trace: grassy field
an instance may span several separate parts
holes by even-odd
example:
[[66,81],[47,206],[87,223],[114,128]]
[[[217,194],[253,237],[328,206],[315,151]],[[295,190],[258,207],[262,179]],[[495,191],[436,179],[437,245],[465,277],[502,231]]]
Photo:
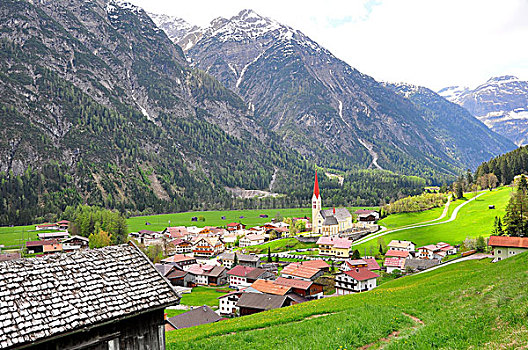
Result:
[[4,227],[0,227],[0,245],[5,245],[6,247],[13,246],[18,246],[23,245],[24,242],[29,241],[38,240],[37,233],[42,232],[49,232],[47,231],[35,231],[35,225],[30,225],[26,226]]
[[[436,243],[443,241],[453,244],[459,244],[467,237],[476,237],[480,235],[486,237],[490,236],[495,216],[503,216],[505,213],[505,208],[510,198],[511,188],[505,187],[485,194],[473,201],[469,203],[460,210],[455,221],[443,224],[410,229],[387,234],[382,237],[387,244],[393,239],[410,240],[414,242],[419,246]],[[354,247],[359,250],[362,255],[370,255],[371,249],[375,254],[378,250],[378,240],[374,239],[370,241]],[[450,204],[448,216],[440,222],[448,219],[455,208],[464,201],[458,200]],[[465,198],[469,199],[474,197],[474,193],[468,193]],[[496,209],[492,210],[488,209],[489,204],[495,205]],[[400,218],[399,223],[409,222]],[[407,214],[415,219],[416,214]],[[436,211],[440,208],[436,208],[431,211]]]
[[267,243],[248,247],[240,248],[237,250],[245,250],[246,253],[253,253],[258,254],[267,253],[270,247],[271,253],[288,251],[291,250],[299,249],[314,248],[318,246],[314,243],[303,243],[292,237],[293,238],[287,238],[275,240]]
[[166,313],[168,318],[184,313],[190,310],[171,309],[165,309],[165,313]]
[[384,345],[384,349],[430,349],[434,348],[455,349],[516,349],[528,343],[526,320],[528,313],[528,274],[526,270],[528,254],[522,254],[494,264],[489,259],[468,261],[451,265],[426,273],[410,276],[387,282],[370,292],[309,302],[244,317],[172,332],[166,334],[168,349],[339,349],[352,349],[372,344],[374,349]]
[[207,305],[213,307],[215,306],[218,307],[219,301],[217,298],[225,294],[224,292],[217,292],[216,289],[227,289],[227,287],[206,287],[201,286],[193,288],[191,293],[184,293],[179,304],[193,306],[198,306]]
[[[311,208],[291,208],[289,209],[267,209],[245,210],[219,211],[209,211],[187,212],[136,217],[132,217],[127,220],[129,232],[135,232],[143,229],[156,230],[162,230],[168,226],[170,221],[170,226],[196,226],[200,227],[209,226],[224,226],[231,222],[241,222],[249,227],[259,225],[270,221],[275,217],[277,213],[284,217],[298,217],[311,216]],[[204,216],[205,221],[192,222],[190,218]],[[360,208],[358,207],[347,208],[352,212]],[[269,218],[259,218],[260,214],[266,214]],[[223,215],[227,218],[225,220],[221,219]],[[147,221],[152,225],[144,225]],[[244,219],[239,217],[244,215]]]

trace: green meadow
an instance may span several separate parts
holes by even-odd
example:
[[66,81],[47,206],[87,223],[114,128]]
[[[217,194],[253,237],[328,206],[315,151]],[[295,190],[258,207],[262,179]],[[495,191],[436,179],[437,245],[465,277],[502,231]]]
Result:
[[179,303],[183,305],[194,306],[198,306],[207,305],[213,307],[215,306],[218,307],[219,301],[217,298],[227,293],[224,292],[218,292],[217,289],[222,290],[229,289],[226,287],[209,287],[199,286],[193,288],[191,293],[184,293]]
[[[132,217],[127,220],[129,232],[135,232],[144,229],[159,231],[165,229],[169,224],[172,226],[195,226],[199,227],[210,226],[216,226],[221,227],[226,225],[231,222],[240,222],[250,227],[263,224],[272,220],[279,212],[281,217],[311,217],[311,208],[288,208],[284,209],[262,209],[240,210],[214,211],[200,211],[166,214]],[[192,217],[200,217],[201,215],[206,221],[191,221]],[[352,212],[358,209],[362,209],[365,207],[349,207],[348,209]],[[268,218],[260,218],[261,214],[268,215]],[[227,219],[221,219],[223,215]],[[147,221],[150,225],[146,225]]]
[[[506,206],[509,200],[512,189],[507,186],[490,192],[486,192],[481,196],[463,207],[459,210],[456,220],[442,224],[408,229],[392,233],[388,233],[382,236],[386,244],[394,239],[414,241],[419,246],[436,243],[443,241],[452,244],[461,244],[466,237],[490,236],[495,216],[504,216]],[[438,218],[444,209],[437,208],[424,212],[392,215],[380,221],[380,224],[392,229],[405,226],[412,222],[417,223]],[[378,238],[353,247],[363,254],[370,255],[371,250],[378,252]],[[450,204],[448,215],[437,222],[443,222],[448,220],[455,208],[464,202],[465,200],[458,200]],[[475,193],[466,193],[466,199],[474,198]],[[488,209],[489,205],[495,205],[495,209]],[[397,218],[391,218],[397,215]]]
[[166,333],[167,349],[178,349],[353,349],[369,345],[373,348],[396,349],[516,349],[528,344],[528,330],[525,325],[528,314],[528,274],[526,270],[528,254],[521,254],[494,264],[489,259],[468,261],[450,265],[430,272],[405,277],[387,282],[372,291],[347,296],[327,298],[220,322]]
[[291,250],[299,249],[314,248],[318,246],[314,243],[305,243],[299,242],[296,238],[292,237],[293,238],[286,238],[282,239],[274,240],[270,242],[258,245],[241,248],[237,250],[245,250],[246,253],[253,253],[258,254],[267,253],[269,248],[271,253],[288,251]]

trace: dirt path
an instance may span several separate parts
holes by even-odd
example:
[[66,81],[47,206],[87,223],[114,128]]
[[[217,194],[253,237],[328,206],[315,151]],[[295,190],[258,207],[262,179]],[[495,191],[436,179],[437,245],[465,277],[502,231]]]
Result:
[[[383,349],[392,339],[396,338],[400,335],[401,331],[399,330],[395,330],[387,336],[378,340],[378,341],[365,345],[359,348],[360,350],[375,349],[373,348]],[[415,324],[411,329],[411,332],[413,332],[420,327],[424,325],[423,321],[417,317],[406,313],[401,313],[405,316],[413,320]]]

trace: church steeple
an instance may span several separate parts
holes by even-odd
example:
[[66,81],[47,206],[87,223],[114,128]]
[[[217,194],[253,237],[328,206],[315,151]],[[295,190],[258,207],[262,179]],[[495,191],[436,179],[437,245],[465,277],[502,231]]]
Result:
[[315,175],[315,179],[313,195],[317,198],[321,197],[320,196],[318,181],[317,171],[316,169]]
[[317,171],[316,169],[315,176],[314,189],[312,199],[312,231],[320,233],[321,227],[321,222],[320,212],[322,208],[322,201],[319,189]]

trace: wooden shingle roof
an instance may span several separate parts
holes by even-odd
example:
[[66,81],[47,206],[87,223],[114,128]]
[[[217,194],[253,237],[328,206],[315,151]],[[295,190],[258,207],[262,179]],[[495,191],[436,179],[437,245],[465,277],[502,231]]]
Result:
[[41,341],[47,338],[84,330],[84,328],[161,308],[178,303],[180,297],[141,251],[132,244],[126,244],[98,249],[82,250],[70,253],[55,254],[42,257],[0,262],[0,348],[18,347],[28,343]]

